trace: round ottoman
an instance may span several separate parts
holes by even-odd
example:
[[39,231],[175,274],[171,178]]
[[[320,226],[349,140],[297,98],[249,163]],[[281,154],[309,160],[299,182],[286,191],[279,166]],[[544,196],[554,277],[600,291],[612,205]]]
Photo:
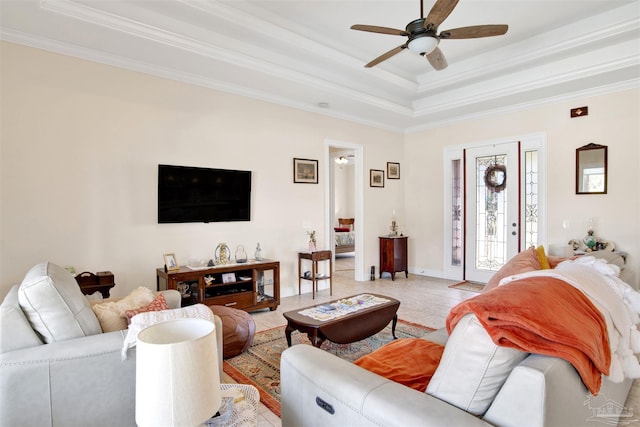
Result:
[[251,346],[255,332],[255,323],[250,314],[242,310],[232,308],[219,305],[213,305],[208,307],[221,319],[223,326],[223,358],[226,359],[240,354],[245,351]]

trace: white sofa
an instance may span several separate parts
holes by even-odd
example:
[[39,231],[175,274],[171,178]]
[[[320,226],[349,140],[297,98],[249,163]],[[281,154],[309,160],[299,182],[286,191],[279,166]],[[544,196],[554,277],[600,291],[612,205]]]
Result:
[[[569,427],[604,425],[617,425],[619,415],[637,417],[624,407],[632,382],[621,373],[615,373],[612,362],[621,360],[624,340],[611,340],[621,329],[626,313],[637,322],[640,309],[640,295],[623,283],[616,288],[614,276],[596,278],[600,273],[585,264],[595,262],[584,258],[573,263],[568,262],[554,270],[526,272],[504,280],[515,280],[510,284],[463,303],[452,310],[457,322],[449,337],[444,329],[427,334],[424,339],[444,345],[444,353],[424,393],[387,379],[317,348],[307,345],[296,345],[284,351],[281,360],[281,385],[282,423],[284,427],[317,426],[380,426],[425,427],[432,426]],[[522,312],[536,313],[531,319],[545,319],[536,325],[545,341],[561,331],[579,331],[572,338],[587,330],[591,335],[571,344],[584,344],[606,353],[611,348],[611,378],[599,374],[593,378],[603,379],[596,396],[592,395],[574,366],[564,359],[525,352],[506,346],[497,346],[483,324],[488,325],[486,316],[482,323],[477,316],[478,312],[500,322]],[[576,272],[583,272],[585,289],[578,283],[547,282],[541,285],[536,279],[543,274],[576,278]],[[637,364],[632,354],[624,368],[626,376],[637,375]],[[584,295],[577,290],[589,289],[593,297],[607,295],[604,299],[573,298],[577,295]],[[483,301],[494,301],[489,311],[466,311],[467,307],[483,307]],[[603,315],[601,320],[593,315],[596,305]],[[516,299],[510,299],[515,294],[521,311],[514,311]],[[628,332],[638,338],[630,322]],[[556,297],[562,289],[568,298]],[[591,327],[591,321],[600,325],[597,329]],[[599,347],[604,340],[609,344],[605,347]],[[612,312],[616,318],[610,324]],[[581,313],[591,313],[585,318]]]
[[[599,397],[591,397],[574,368],[567,362],[559,358],[528,354],[512,368],[484,413],[476,415],[432,395],[420,392],[382,377],[324,351],[308,345],[296,345],[283,352],[281,361],[282,425],[286,427],[368,426],[429,427],[493,426],[534,427],[592,427],[597,424],[597,411],[609,403],[622,409],[631,386],[631,380],[616,384],[604,378]],[[469,392],[469,386],[475,385],[472,376],[473,367],[457,367],[446,380],[462,393]],[[426,335],[424,339],[445,344],[447,340],[446,331],[440,330]],[[490,365],[491,351],[487,351],[479,364]],[[488,339],[478,328],[474,332],[481,342]],[[608,425],[617,425],[615,416],[605,418]],[[472,399],[467,399],[468,405],[473,405]],[[468,341],[464,346],[473,347]]]
[[[13,286],[0,307],[0,426],[58,426],[62,427],[85,426],[135,426],[135,347],[128,350],[126,359],[122,361],[122,352],[127,330],[103,333],[97,319],[73,277],[62,268],[50,263],[42,263],[32,269],[21,285]],[[179,308],[181,299],[179,291],[162,291],[170,308]],[[222,355],[222,325],[220,319],[215,317],[218,353]],[[36,287],[25,291],[26,281]],[[222,356],[219,360],[221,372]]]

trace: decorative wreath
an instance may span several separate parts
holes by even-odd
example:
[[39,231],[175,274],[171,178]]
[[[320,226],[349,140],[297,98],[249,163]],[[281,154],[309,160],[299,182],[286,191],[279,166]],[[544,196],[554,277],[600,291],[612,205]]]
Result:
[[[484,182],[486,186],[492,191],[498,193],[502,191],[506,188],[507,177],[506,170],[506,166],[502,164],[495,164],[486,168],[484,175]],[[496,176],[502,176],[503,178],[499,183],[496,179]],[[496,175],[496,172],[502,172],[502,174]]]

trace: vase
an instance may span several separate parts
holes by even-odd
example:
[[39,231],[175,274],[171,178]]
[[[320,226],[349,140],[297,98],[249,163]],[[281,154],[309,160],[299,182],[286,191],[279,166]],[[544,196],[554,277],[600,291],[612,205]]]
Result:
[[255,259],[256,261],[260,261],[262,260],[262,256],[261,247],[259,243],[257,243],[257,246],[255,252]]
[[587,234],[588,235],[584,237],[583,241],[589,250],[593,250],[596,249],[597,239],[594,235],[594,231],[590,229],[589,229]]
[[239,245],[237,249],[235,254],[236,262],[239,263],[246,263],[247,261],[247,255],[242,245]]
[[316,246],[315,242],[311,241],[309,241],[309,248],[308,246],[309,252],[315,252],[316,250]]

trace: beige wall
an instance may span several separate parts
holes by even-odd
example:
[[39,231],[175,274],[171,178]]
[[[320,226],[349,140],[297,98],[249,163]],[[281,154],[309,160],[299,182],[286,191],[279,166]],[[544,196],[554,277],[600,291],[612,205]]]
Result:
[[[500,140],[527,134],[544,133],[547,139],[547,237],[548,243],[566,243],[571,239],[585,237],[589,217],[594,218],[596,234],[604,239],[613,241],[620,250],[629,252],[626,279],[639,288],[640,225],[640,90],[633,89],[617,93],[563,102],[526,111],[498,115],[411,134],[405,138],[405,163],[403,167],[406,198],[405,211],[408,215],[409,233],[414,237],[410,263],[416,271],[438,272],[443,270],[444,261],[442,248],[443,236],[443,151],[445,147]],[[591,142],[608,146],[609,164],[608,195],[575,195],[575,149]],[[571,119],[569,109],[589,105],[589,116]],[[562,227],[565,220],[568,228]]]
[[[323,170],[325,140],[343,141],[364,146],[364,223],[358,230],[364,232],[364,278],[370,265],[378,265],[378,236],[388,231],[393,209],[401,229],[410,236],[410,271],[439,275],[443,272],[443,147],[545,131],[548,143],[548,233],[551,244],[583,236],[588,217],[595,217],[597,233],[627,251],[637,287],[640,250],[640,173],[639,90],[634,90],[473,121],[407,135],[399,134],[181,83],[3,42],[0,46],[0,120],[0,298],[33,265],[44,260],[75,266],[77,271],[111,270],[116,275],[115,295],[124,295],[137,286],[155,287],[155,268],[162,266],[162,253],[174,252],[181,264],[192,258],[211,258],[217,243],[226,242],[233,251],[241,243],[251,256],[257,242],[261,242],[264,256],[281,261],[282,295],[297,293],[297,250],[306,246],[305,224],[316,228],[320,246],[331,246],[323,240],[326,203],[322,173],[319,185],[292,184],[292,157],[318,159]],[[253,170],[252,222],[158,225],[156,217],[157,163]],[[609,195],[581,196],[574,195],[574,149],[591,142],[609,145]],[[385,169],[387,161],[401,162],[401,180],[385,180],[385,189],[369,188],[369,169]],[[569,108],[589,104],[590,116],[569,120]],[[570,229],[561,228],[564,219],[570,220]]]
[[[324,246],[325,214],[323,163],[326,138],[364,145],[365,183],[370,168],[382,169],[392,154],[395,159],[402,150],[403,135],[314,114],[4,42],[1,46],[1,67],[0,226],[1,242],[0,265],[0,296],[4,296],[12,284],[19,283],[30,266],[44,260],[75,267],[77,272],[111,270],[115,275],[117,285],[111,294],[124,295],[137,286],[155,287],[155,269],[162,265],[162,253],[172,252],[183,265],[191,258],[212,258],[217,243],[226,242],[233,252],[242,243],[251,257],[257,242],[261,242],[263,256],[281,261],[282,295],[297,294],[297,250],[306,247],[307,238],[303,225],[307,224],[316,229],[320,247]],[[156,224],[157,163],[253,170],[252,222],[197,224]],[[385,229],[388,218],[377,209],[387,199],[402,200],[401,186],[382,191],[365,189],[366,234],[364,266],[377,264],[377,233]],[[292,184],[292,158],[319,159],[320,185]]]

